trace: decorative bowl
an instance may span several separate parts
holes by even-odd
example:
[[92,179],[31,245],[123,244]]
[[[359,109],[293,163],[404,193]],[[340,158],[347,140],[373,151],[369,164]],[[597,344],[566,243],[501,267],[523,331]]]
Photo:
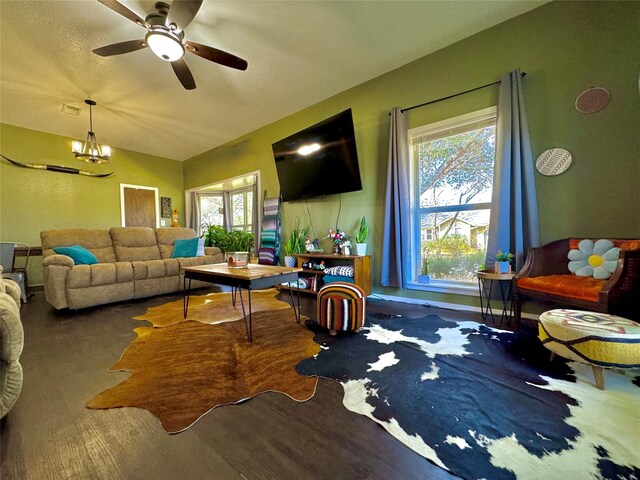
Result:
[[225,252],[225,260],[229,268],[248,268],[249,259],[249,255],[247,251],[243,252]]

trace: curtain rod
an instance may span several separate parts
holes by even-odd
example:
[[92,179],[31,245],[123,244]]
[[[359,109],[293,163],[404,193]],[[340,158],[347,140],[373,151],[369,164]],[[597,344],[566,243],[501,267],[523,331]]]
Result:
[[[402,113],[417,108],[435,103],[469,93],[492,86],[500,84],[502,80],[498,80],[498,81],[490,83],[471,89],[461,92],[444,97],[434,100],[402,109],[401,110]],[[521,75],[522,79],[526,76],[526,72],[522,72]]]

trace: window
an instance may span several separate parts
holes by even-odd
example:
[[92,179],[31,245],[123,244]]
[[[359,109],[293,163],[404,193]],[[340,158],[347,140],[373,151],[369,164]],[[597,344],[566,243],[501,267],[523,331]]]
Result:
[[200,225],[206,224],[209,225],[218,225],[223,226],[224,222],[224,203],[222,194],[200,194]]
[[231,228],[234,230],[239,230],[247,232],[252,232],[253,204],[253,188],[232,192],[231,192],[230,197],[232,208],[232,224]]
[[201,193],[199,197],[200,205],[200,225],[204,224],[225,226],[225,208],[229,208],[231,213],[230,217],[231,223],[230,229],[249,232],[253,232],[253,187],[228,192],[212,193]]
[[495,152],[496,107],[487,109],[410,130],[410,135],[413,175],[413,203],[412,207],[414,231],[412,245],[412,274],[414,287],[427,286],[435,289],[460,286],[475,280],[475,272],[484,263],[489,225]]

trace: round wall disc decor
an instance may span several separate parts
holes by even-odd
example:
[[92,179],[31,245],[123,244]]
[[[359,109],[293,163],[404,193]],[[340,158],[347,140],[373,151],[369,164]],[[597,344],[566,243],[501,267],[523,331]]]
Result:
[[544,175],[549,176],[559,175],[568,169],[572,162],[572,156],[570,152],[562,148],[552,148],[541,153],[538,157],[535,165],[538,172]]
[[589,114],[597,112],[601,110],[607,106],[610,100],[610,92],[606,89],[602,87],[592,87],[582,92],[577,98],[575,104],[577,110],[582,113]]

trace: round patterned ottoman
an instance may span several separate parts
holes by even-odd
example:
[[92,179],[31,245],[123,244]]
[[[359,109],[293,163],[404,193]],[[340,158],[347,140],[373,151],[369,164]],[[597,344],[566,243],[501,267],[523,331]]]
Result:
[[539,325],[539,337],[543,345],[552,352],[552,360],[556,354],[565,358],[588,364],[592,366],[596,382],[596,386],[600,389],[604,389],[603,367],[628,368],[640,367],[640,324],[624,318],[604,313],[562,309],[557,309],[541,313]]
[[365,312],[366,296],[363,290],[357,285],[350,283],[334,282],[325,285],[319,289],[317,300],[317,322],[322,326],[330,330],[330,335],[335,335],[337,331],[343,331],[352,330],[358,332],[364,323],[365,317]]

